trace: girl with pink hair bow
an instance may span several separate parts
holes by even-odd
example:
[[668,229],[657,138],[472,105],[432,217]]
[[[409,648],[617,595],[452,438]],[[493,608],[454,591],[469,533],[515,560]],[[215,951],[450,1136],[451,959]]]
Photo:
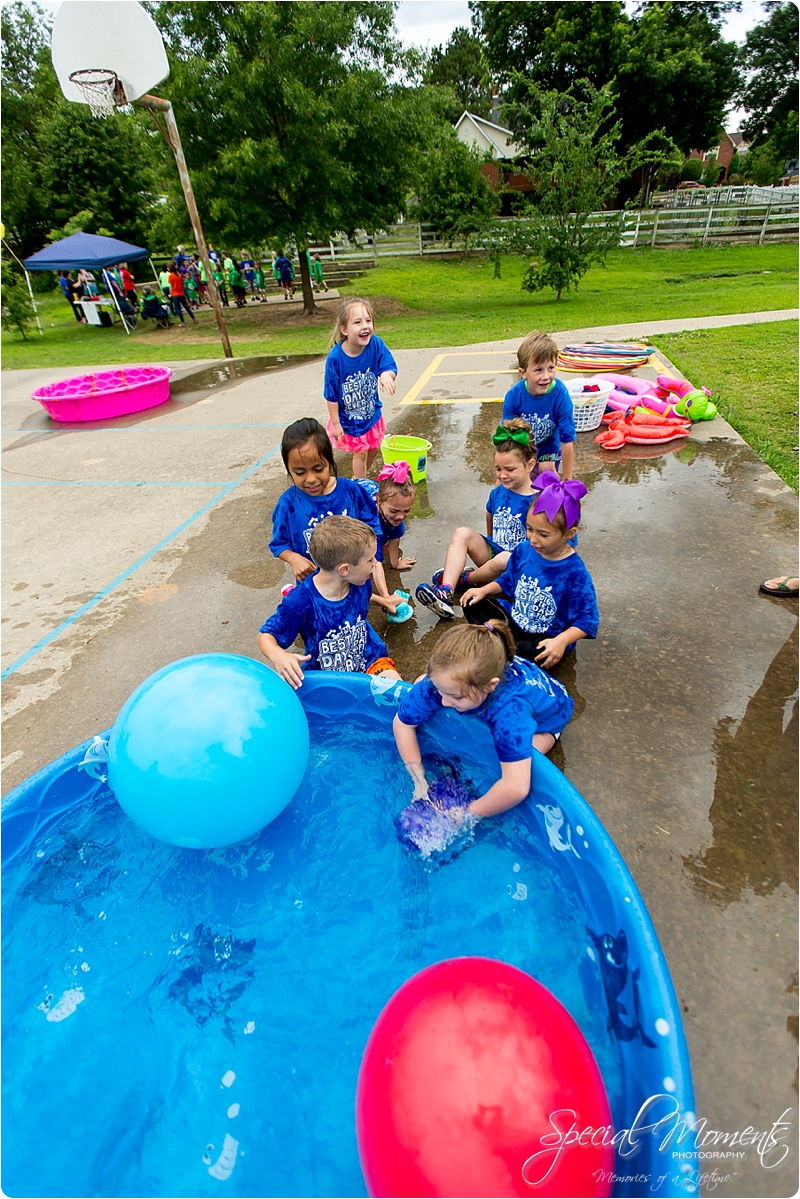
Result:
[[410,466],[405,460],[385,465],[377,475],[377,483],[369,479],[357,479],[356,482],[366,490],[376,504],[381,528],[379,543],[383,551],[385,561],[396,571],[411,570],[416,563],[416,558],[401,556],[400,540],[406,532],[405,521],[409,515],[415,499],[415,486],[412,480]]

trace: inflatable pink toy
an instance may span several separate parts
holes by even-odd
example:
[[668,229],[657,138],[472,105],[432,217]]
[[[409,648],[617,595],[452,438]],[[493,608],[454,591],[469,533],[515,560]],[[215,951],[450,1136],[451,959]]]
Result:
[[696,390],[703,391],[710,399],[711,395],[711,391],[705,387],[695,388],[693,384],[684,380],[678,380],[667,375],[662,374],[657,376],[658,391],[676,395],[680,398],[684,398],[689,392]]
[[656,398],[655,385],[652,381],[632,376],[607,374],[599,377],[599,379],[612,384],[612,389],[606,406],[612,410],[625,412],[633,405],[637,403],[643,403],[646,397]]

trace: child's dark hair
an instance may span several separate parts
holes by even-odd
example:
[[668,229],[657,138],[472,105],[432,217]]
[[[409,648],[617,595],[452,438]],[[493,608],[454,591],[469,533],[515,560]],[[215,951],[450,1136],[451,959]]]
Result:
[[503,678],[506,668],[515,656],[515,644],[509,627],[504,621],[494,619],[482,624],[461,626],[442,635],[436,643],[428,661],[428,676],[445,670],[469,689],[484,690],[493,678]]
[[[515,453],[526,466],[536,460],[536,443],[531,430],[531,425],[523,418],[517,417],[508,421],[504,421],[495,434],[493,440],[495,453]],[[502,434],[503,427],[511,433],[525,432],[528,436],[527,444],[510,438],[498,441],[498,434]]]
[[288,458],[291,451],[311,442],[321,458],[327,462],[333,475],[337,475],[332,446],[328,434],[321,424],[314,418],[301,418],[287,427],[284,432],[281,444],[281,456],[288,473]]
[[342,302],[339,307],[337,313],[336,323],[333,329],[329,343],[329,348],[332,348],[345,339],[341,330],[347,323],[352,308],[359,304],[365,308],[374,323],[374,314],[370,303],[361,297],[350,297]]
[[356,566],[367,551],[375,552],[376,538],[374,531],[363,522],[347,516],[337,515],[330,515],[317,524],[312,533],[309,544],[309,552],[314,562],[323,570],[333,571],[342,564]]

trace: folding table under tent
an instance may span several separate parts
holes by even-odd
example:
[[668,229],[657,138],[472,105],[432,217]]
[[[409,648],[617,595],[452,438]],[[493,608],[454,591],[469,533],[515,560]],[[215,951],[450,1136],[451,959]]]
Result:
[[126,331],[130,331],[118,303],[116,295],[105,274],[106,268],[125,262],[137,261],[149,257],[148,250],[112,237],[79,232],[55,242],[25,259],[23,265],[27,271],[64,270],[77,270],[83,268],[100,271],[117,309]]

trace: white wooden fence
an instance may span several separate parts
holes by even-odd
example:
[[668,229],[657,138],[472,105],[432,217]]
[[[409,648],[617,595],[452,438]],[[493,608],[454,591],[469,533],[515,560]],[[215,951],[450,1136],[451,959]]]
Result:
[[702,207],[710,205],[737,204],[754,205],[776,203],[797,205],[800,189],[796,185],[768,187],[753,185],[743,186],[722,186],[704,189],[699,188],[655,193],[650,197],[650,206],[659,208]]
[[[747,242],[759,244],[797,239],[800,232],[797,201],[782,197],[789,189],[761,189],[782,195],[767,202],[746,204],[720,204],[670,209],[660,208],[623,212],[623,230],[619,243],[621,247],[661,247],[685,243],[706,245],[724,242]],[[462,252],[462,245],[448,246],[445,239],[433,226],[414,222],[405,222],[377,232],[374,236],[358,232],[354,240],[341,235],[327,243],[312,245],[311,250],[327,262],[375,261],[383,257],[457,253]],[[586,224],[596,225],[620,216],[619,212],[598,212],[591,215]],[[498,220],[501,225],[516,220],[511,217]]]

